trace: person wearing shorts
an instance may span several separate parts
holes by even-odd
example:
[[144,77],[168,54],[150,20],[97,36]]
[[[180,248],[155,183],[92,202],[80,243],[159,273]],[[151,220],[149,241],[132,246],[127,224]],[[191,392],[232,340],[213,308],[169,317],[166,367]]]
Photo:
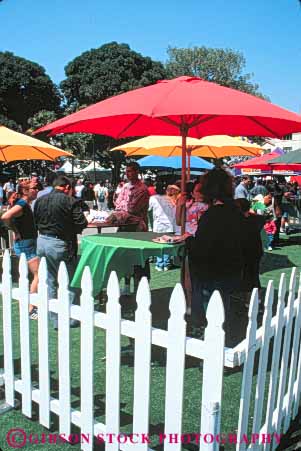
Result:
[[[38,188],[35,181],[24,181],[19,184],[17,193],[13,193],[10,198],[10,204],[11,206],[8,211],[3,214],[1,219],[14,233],[14,249],[15,253],[19,258],[23,252],[24,253],[27,261],[29,270],[32,274],[33,278],[30,288],[30,293],[36,293],[38,288],[38,278],[39,258],[37,255],[36,247],[37,239],[37,232],[34,221],[33,213],[30,204],[37,196]],[[37,307],[30,305],[29,309],[30,319],[37,319]]]

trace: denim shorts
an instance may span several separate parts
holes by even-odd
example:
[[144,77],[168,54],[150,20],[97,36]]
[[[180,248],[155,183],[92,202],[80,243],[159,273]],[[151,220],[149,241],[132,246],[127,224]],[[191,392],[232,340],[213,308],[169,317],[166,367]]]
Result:
[[15,242],[14,245],[14,249],[15,253],[19,258],[23,252],[24,253],[27,261],[37,257],[37,253],[36,249],[37,245],[37,240],[35,239],[23,239],[25,240],[20,240]]

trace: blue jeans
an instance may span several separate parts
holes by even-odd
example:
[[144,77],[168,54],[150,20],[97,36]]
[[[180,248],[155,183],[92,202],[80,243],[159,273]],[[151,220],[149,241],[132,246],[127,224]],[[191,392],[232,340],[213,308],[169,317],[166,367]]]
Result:
[[36,249],[37,245],[37,240],[35,239],[22,239],[24,240],[15,241],[14,244],[14,249],[15,253],[19,258],[23,252],[26,256],[26,260],[29,261],[37,257],[37,253]]
[[267,241],[267,247],[266,247],[268,250],[268,247],[272,247],[272,246],[274,239],[274,234],[269,234],[268,232],[267,236],[268,240]]
[[[57,299],[57,292],[58,284],[57,279],[60,261],[65,261],[70,283],[76,268],[76,257],[70,250],[69,242],[64,241],[57,238],[43,235],[39,235],[37,242],[37,253],[40,258],[44,257],[46,258],[48,274],[48,293],[49,299]],[[78,297],[79,289],[69,287],[70,293],[70,303],[72,304],[76,299]],[[50,318],[52,319],[54,326],[57,326],[57,315],[54,313],[50,313]]]
[[161,257],[157,257],[156,260],[156,266],[160,268],[164,268],[169,266],[170,264],[170,256],[167,254],[163,254],[163,256]]

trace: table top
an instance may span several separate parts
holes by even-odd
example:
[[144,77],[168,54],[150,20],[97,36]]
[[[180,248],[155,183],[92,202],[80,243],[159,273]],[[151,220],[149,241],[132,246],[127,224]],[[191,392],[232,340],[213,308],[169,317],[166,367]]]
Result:
[[165,235],[167,235],[163,233],[147,232],[119,232],[115,233],[108,233],[101,235],[94,235],[84,236],[81,242],[81,246],[88,244],[102,246],[116,247],[117,248],[122,247],[130,249],[131,248],[133,249],[138,248],[163,249],[173,247],[179,247],[183,246],[183,242],[181,243],[156,243],[152,241],[155,238]]
[[138,224],[138,222],[135,223],[135,222],[128,224],[115,224],[109,221],[99,222],[101,221],[93,221],[95,222],[88,223],[87,228],[106,228],[115,227],[119,228],[124,227],[134,226]]
[[75,287],[80,287],[81,279],[85,266],[89,266],[93,279],[94,295],[98,294],[106,286],[111,271],[116,271],[117,275],[119,279],[125,276],[133,273],[135,264],[144,267],[147,259],[152,256],[161,256],[167,254],[171,256],[178,256],[182,251],[184,243],[170,244],[155,243],[151,239],[164,235],[151,232],[119,232],[114,234],[94,235],[86,236],[82,238],[80,249],[81,257],[74,276],[71,285]]

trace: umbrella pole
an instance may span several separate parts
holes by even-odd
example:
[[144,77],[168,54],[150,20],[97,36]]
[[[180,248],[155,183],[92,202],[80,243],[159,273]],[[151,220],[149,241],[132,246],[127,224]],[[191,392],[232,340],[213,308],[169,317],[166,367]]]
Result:
[[[184,123],[181,128],[182,138],[182,166],[181,187],[181,193],[184,194],[186,193],[186,141],[188,133],[188,127]],[[182,210],[181,225],[181,234],[185,234],[186,211],[185,204]]]
[[187,156],[188,154],[187,163],[188,167],[187,168],[187,180],[188,182],[190,181],[190,177],[191,161],[191,151],[189,150],[187,150]]
[[93,173],[94,177],[94,183],[96,183],[96,174],[95,159],[95,139],[93,135],[93,163],[94,171],[93,169],[94,175]]

